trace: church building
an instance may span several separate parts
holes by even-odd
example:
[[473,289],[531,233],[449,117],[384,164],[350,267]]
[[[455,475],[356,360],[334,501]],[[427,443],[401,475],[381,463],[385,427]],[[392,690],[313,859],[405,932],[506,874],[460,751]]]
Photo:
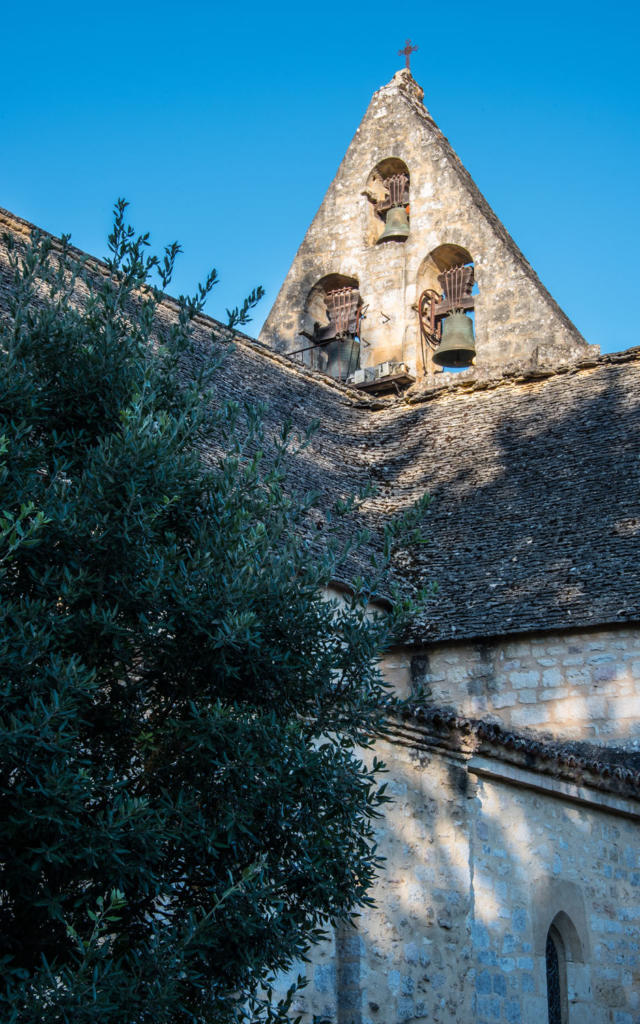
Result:
[[[396,648],[385,655],[384,672],[407,704],[375,751],[387,763],[390,802],[379,824],[379,851],[387,859],[372,893],[376,905],[310,952],[306,985],[293,1008],[309,1024],[640,1024],[640,348],[603,356],[583,338],[553,299],[479,191],[424,105],[422,90],[405,67],[377,92],[302,243],[257,341],[239,333],[220,374],[219,396],[266,404],[265,431],[276,436],[286,417],[301,433],[316,419],[321,427],[297,458],[295,477],[301,488],[321,493],[316,528],[330,529],[326,514],[336,500],[374,483],[359,513],[376,547],[382,523],[426,493],[433,497],[421,528],[429,542],[408,546],[395,555],[392,580],[409,594],[435,580],[438,589]],[[32,226],[0,210],[0,229],[25,238]],[[224,327],[202,315],[195,322],[204,344]]]
[[431,544],[404,552],[395,562],[395,581],[409,588],[436,579],[439,590],[423,621],[415,622],[408,642],[387,659],[386,671],[402,695],[423,694],[377,751],[389,768],[391,803],[378,835],[386,862],[375,892],[376,907],[313,954],[309,985],[298,1002],[305,1019],[350,1024],[399,1024],[411,1021],[490,1024],[638,1024],[640,1018],[640,665],[638,539],[640,351],[600,357],[559,308],[476,187],[423,104],[423,92],[405,68],[374,96],[291,266],[261,334],[262,342],[301,365],[341,383],[335,400],[360,409],[357,440],[326,445],[325,458],[366,467],[379,489],[368,510],[370,526],[427,491],[434,499],[425,524]]

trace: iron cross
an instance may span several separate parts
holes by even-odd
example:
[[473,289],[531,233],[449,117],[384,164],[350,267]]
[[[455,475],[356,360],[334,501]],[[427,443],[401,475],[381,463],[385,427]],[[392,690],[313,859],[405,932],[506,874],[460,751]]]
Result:
[[407,39],[405,43],[404,49],[399,50],[398,53],[400,55],[405,55],[406,63],[406,68],[410,70],[410,57],[411,53],[418,50],[418,45],[412,45],[410,39]]

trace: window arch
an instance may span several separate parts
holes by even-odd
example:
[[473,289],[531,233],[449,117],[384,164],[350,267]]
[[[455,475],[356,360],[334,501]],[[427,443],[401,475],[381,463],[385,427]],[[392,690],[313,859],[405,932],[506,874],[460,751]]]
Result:
[[[586,923],[579,912],[583,909],[581,903],[573,899],[572,912],[578,910],[577,919],[582,927],[580,932],[567,912],[563,910],[556,913],[547,929],[544,949],[547,989],[548,1024],[569,1024],[569,988],[574,988],[576,979],[576,964],[584,964],[585,956]],[[569,888],[564,894],[570,898],[573,894]],[[568,887],[569,883],[563,883]]]
[[[541,984],[545,986],[547,966],[553,971],[552,958],[557,955],[560,988],[560,1024],[569,1024],[575,1019],[582,1019],[591,1001],[590,965],[591,957],[591,941],[587,915],[581,885],[567,879],[542,874],[532,882],[531,909],[533,928],[533,948],[541,974]],[[553,1020],[550,1007],[546,1021]],[[553,945],[548,945],[549,936]],[[555,1009],[557,1020],[557,999]]]
[[369,246],[390,241],[404,241],[409,233],[410,195],[410,172],[405,162],[395,157],[389,157],[379,162],[369,175],[363,193],[367,200],[365,242]]
[[566,952],[563,940],[557,928],[552,924],[547,933],[545,953],[548,1017],[549,1024],[568,1024],[568,1014]]

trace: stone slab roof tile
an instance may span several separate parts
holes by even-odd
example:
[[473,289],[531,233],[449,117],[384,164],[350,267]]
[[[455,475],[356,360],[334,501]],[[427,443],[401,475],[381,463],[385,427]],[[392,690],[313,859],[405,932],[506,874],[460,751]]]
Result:
[[377,416],[377,433],[385,454],[383,466],[371,469],[383,486],[373,515],[385,515],[385,503],[410,502],[426,489],[434,499],[424,524],[431,542],[405,553],[396,569],[397,577],[415,585],[426,578],[437,579],[440,588],[436,606],[411,629],[414,640],[491,636],[511,632],[635,621],[640,611],[640,574],[638,564],[640,525],[640,359],[637,351],[623,361],[603,358],[590,368],[478,391],[461,389],[410,409],[393,408]]
[[[435,579],[440,587],[436,598],[412,624],[405,640],[415,644],[575,627],[592,627],[640,620],[640,350],[588,359],[571,367],[533,369],[488,381],[462,381],[410,395],[408,399],[366,399],[317,373],[304,370],[246,336],[235,333],[218,378],[219,398],[265,405],[265,429],[268,448],[288,418],[296,432],[304,433],[315,419],[321,425],[311,441],[293,460],[292,479],[298,487],[319,492],[319,512],[312,530],[320,540],[327,512],[334,502],[373,480],[379,493],[366,501],[356,521],[371,528],[372,543],[345,569],[340,582],[347,583],[352,570],[366,567],[371,549],[379,546],[383,521],[427,491],[434,497],[422,527],[430,542],[397,552],[393,572],[394,580],[410,590]],[[230,337],[227,327],[201,315],[194,326],[204,354]],[[0,225],[25,238],[33,226],[0,210]],[[0,306],[7,303],[8,272],[0,250]],[[161,325],[176,315],[176,303],[167,296],[160,310]],[[88,261],[95,273],[105,272],[97,259]]]

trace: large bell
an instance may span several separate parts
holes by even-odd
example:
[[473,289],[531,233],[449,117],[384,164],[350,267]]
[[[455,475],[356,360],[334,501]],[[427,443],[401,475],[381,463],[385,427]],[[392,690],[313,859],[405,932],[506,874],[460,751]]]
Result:
[[335,379],[344,381],[359,367],[360,351],[360,344],[356,337],[346,335],[345,337],[336,339],[328,344],[323,350],[327,361],[322,371]]
[[384,230],[377,243],[389,240],[405,240],[409,233],[409,222],[406,210],[404,206],[391,207],[387,214]]
[[440,343],[433,356],[433,361],[440,366],[446,367],[459,368],[471,366],[476,353],[475,347],[472,320],[462,312],[457,311],[447,315],[442,322],[442,334]]

